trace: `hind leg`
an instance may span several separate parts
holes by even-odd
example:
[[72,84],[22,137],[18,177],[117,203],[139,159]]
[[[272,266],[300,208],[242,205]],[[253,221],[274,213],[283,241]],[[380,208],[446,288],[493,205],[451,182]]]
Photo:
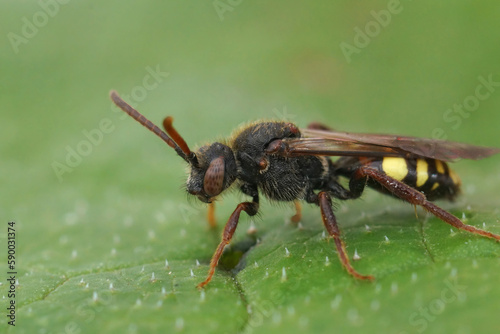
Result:
[[360,191],[366,184],[367,177],[377,182],[395,196],[411,204],[420,206],[440,219],[456,228],[500,241],[500,236],[490,232],[465,224],[459,219],[445,210],[428,201],[423,193],[393,178],[378,170],[365,166],[361,166],[354,174],[349,186],[356,191]]

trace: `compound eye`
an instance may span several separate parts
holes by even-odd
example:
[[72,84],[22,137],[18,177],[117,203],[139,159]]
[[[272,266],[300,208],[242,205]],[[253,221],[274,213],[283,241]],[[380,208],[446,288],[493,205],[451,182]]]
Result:
[[204,190],[207,195],[211,197],[215,196],[221,193],[223,189],[224,173],[225,168],[224,165],[224,157],[218,157],[220,158],[213,159],[208,168],[205,174],[204,179]]

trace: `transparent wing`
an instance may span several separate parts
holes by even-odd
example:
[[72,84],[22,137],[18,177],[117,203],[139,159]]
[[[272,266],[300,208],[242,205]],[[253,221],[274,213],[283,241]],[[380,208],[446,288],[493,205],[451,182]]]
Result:
[[303,137],[285,139],[284,142],[287,147],[283,154],[287,156],[310,155],[341,156],[355,156],[378,157],[382,156],[421,157],[430,158],[445,161],[451,161],[461,159],[471,159],[476,160],[484,158],[500,152],[500,148],[485,147],[447,141],[413,137],[391,135],[351,133],[325,130],[309,129],[300,129]]

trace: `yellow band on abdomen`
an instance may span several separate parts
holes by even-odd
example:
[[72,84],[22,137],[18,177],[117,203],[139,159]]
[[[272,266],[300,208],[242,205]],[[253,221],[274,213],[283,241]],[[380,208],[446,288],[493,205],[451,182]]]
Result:
[[429,177],[428,166],[427,162],[423,159],[417,159],[416,170],[416,175],[417,177],[416,182],[416,186],[419,187],[423,186],[425,184]]
[[394,157],[385,157],[382,162],[382,168],[385,173],[389,176],[399,181],[401,181],[405,178],[408,173],[408,170],[406,161],[404,158]]

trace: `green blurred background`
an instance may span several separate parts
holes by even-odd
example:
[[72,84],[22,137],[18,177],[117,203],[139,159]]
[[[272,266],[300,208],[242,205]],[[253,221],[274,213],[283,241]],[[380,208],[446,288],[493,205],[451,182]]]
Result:
[[[5,245],[8,220],[16,221],[19,282],[17,327],[7,326],[3,313],[0,329],[29,333],[106,331],[113,332],[163,331],[194,332],[283,332],[296,329],[327,331],[338,326],[346,331],[401,333],[450,331],[468,333],[479,325],[486,334],[498,324],[492,315],[499,305],[500,288],[491,282],[477,296],[439,311],[437,319],[416,325],[407,319],[438,296],[443,279],[430,268],[424,275],[437,275],[436,293],[423,294],[420,304],[406,305],[414,288],[399,288],[397,300],[364,302],[357,291],[369,288],[352,282],[336,263],[336,254],[324,243],[334,267],[322,273],[332,279],[320,290],[322,276],[303,284],[296,300],[288,295],[267,312],[259,292],[259,278],[232,285],[228,274],[218,273],[212,288],[202,294],[193,287],[204,275],[219,236],[209,231],[204,220],[204,206],[187,200],[183,188],[184,164],[169,147],[112,107],[107,93],[114,88],[157,125],[167,114],[175,117],[175,125],[191,146],[229,135],[236,126],[251,120],[285,118],[303,127],[315,120],[344,131],[394,133],[426,137],[437,137],[483,145],[500,146],[498,138],[500,95],[500,7],[496,1],[363,1],[152,1],[2,1],[0,15],[0,111],[0,174],[2,189],[0,201],[1,245]],[[442,204],[458,215],[467,208],[466,212],[499,233],[499,156],[478,162],[463,161],[456,165],[464,184],[464,197],[454,204]],[[348,226],[381,225],[419,232],[411,208],[369,192],[363,200],[341,207],[339,218],[344,229],[355,234]],[[262,217],[256,220],[260,238],[270,241],[260,249],[276,250],[288,243],[301,248],[309,237],[321,235],[322,228],[316,207],[305,208],[305,235],[283,226],[283,217],[292,213],[290,207],[276,210],[264,204]],[[450,255],[435,242],[442,255],[443,272],[451,259],[480,258],[498,275],[498,244],[464,235],[460,243],[474,238],[474,246]],[[242,196],[227,196],[216,212],[220,227]],[[349,286],[351,307],[336,306],[343,286]],[[478,315],[476,327],[459,322],[473,308]],[[245,241],[249,219],[243,216],[236,240]],[[381,271],[390,292],[398,270]],[[282,265],[270,262],[269,274],[280,278]],[[366,273],[381,264],[367,262],[359,264]],[[345,282],[336,287],[331,272]],[[318,238],[306,250],[311,257]],[[457,263],[468,271],[471,261]],[[384,251],[373,257],[384,262]],[[468,278],[472,285],[479,273]],[[465,104],[462,113],[455,106]],[[392,260],[401,252],[395,248]],[[0,292],[6,294],[5,280]],[[481,309],[487,299],[488,309]]]

